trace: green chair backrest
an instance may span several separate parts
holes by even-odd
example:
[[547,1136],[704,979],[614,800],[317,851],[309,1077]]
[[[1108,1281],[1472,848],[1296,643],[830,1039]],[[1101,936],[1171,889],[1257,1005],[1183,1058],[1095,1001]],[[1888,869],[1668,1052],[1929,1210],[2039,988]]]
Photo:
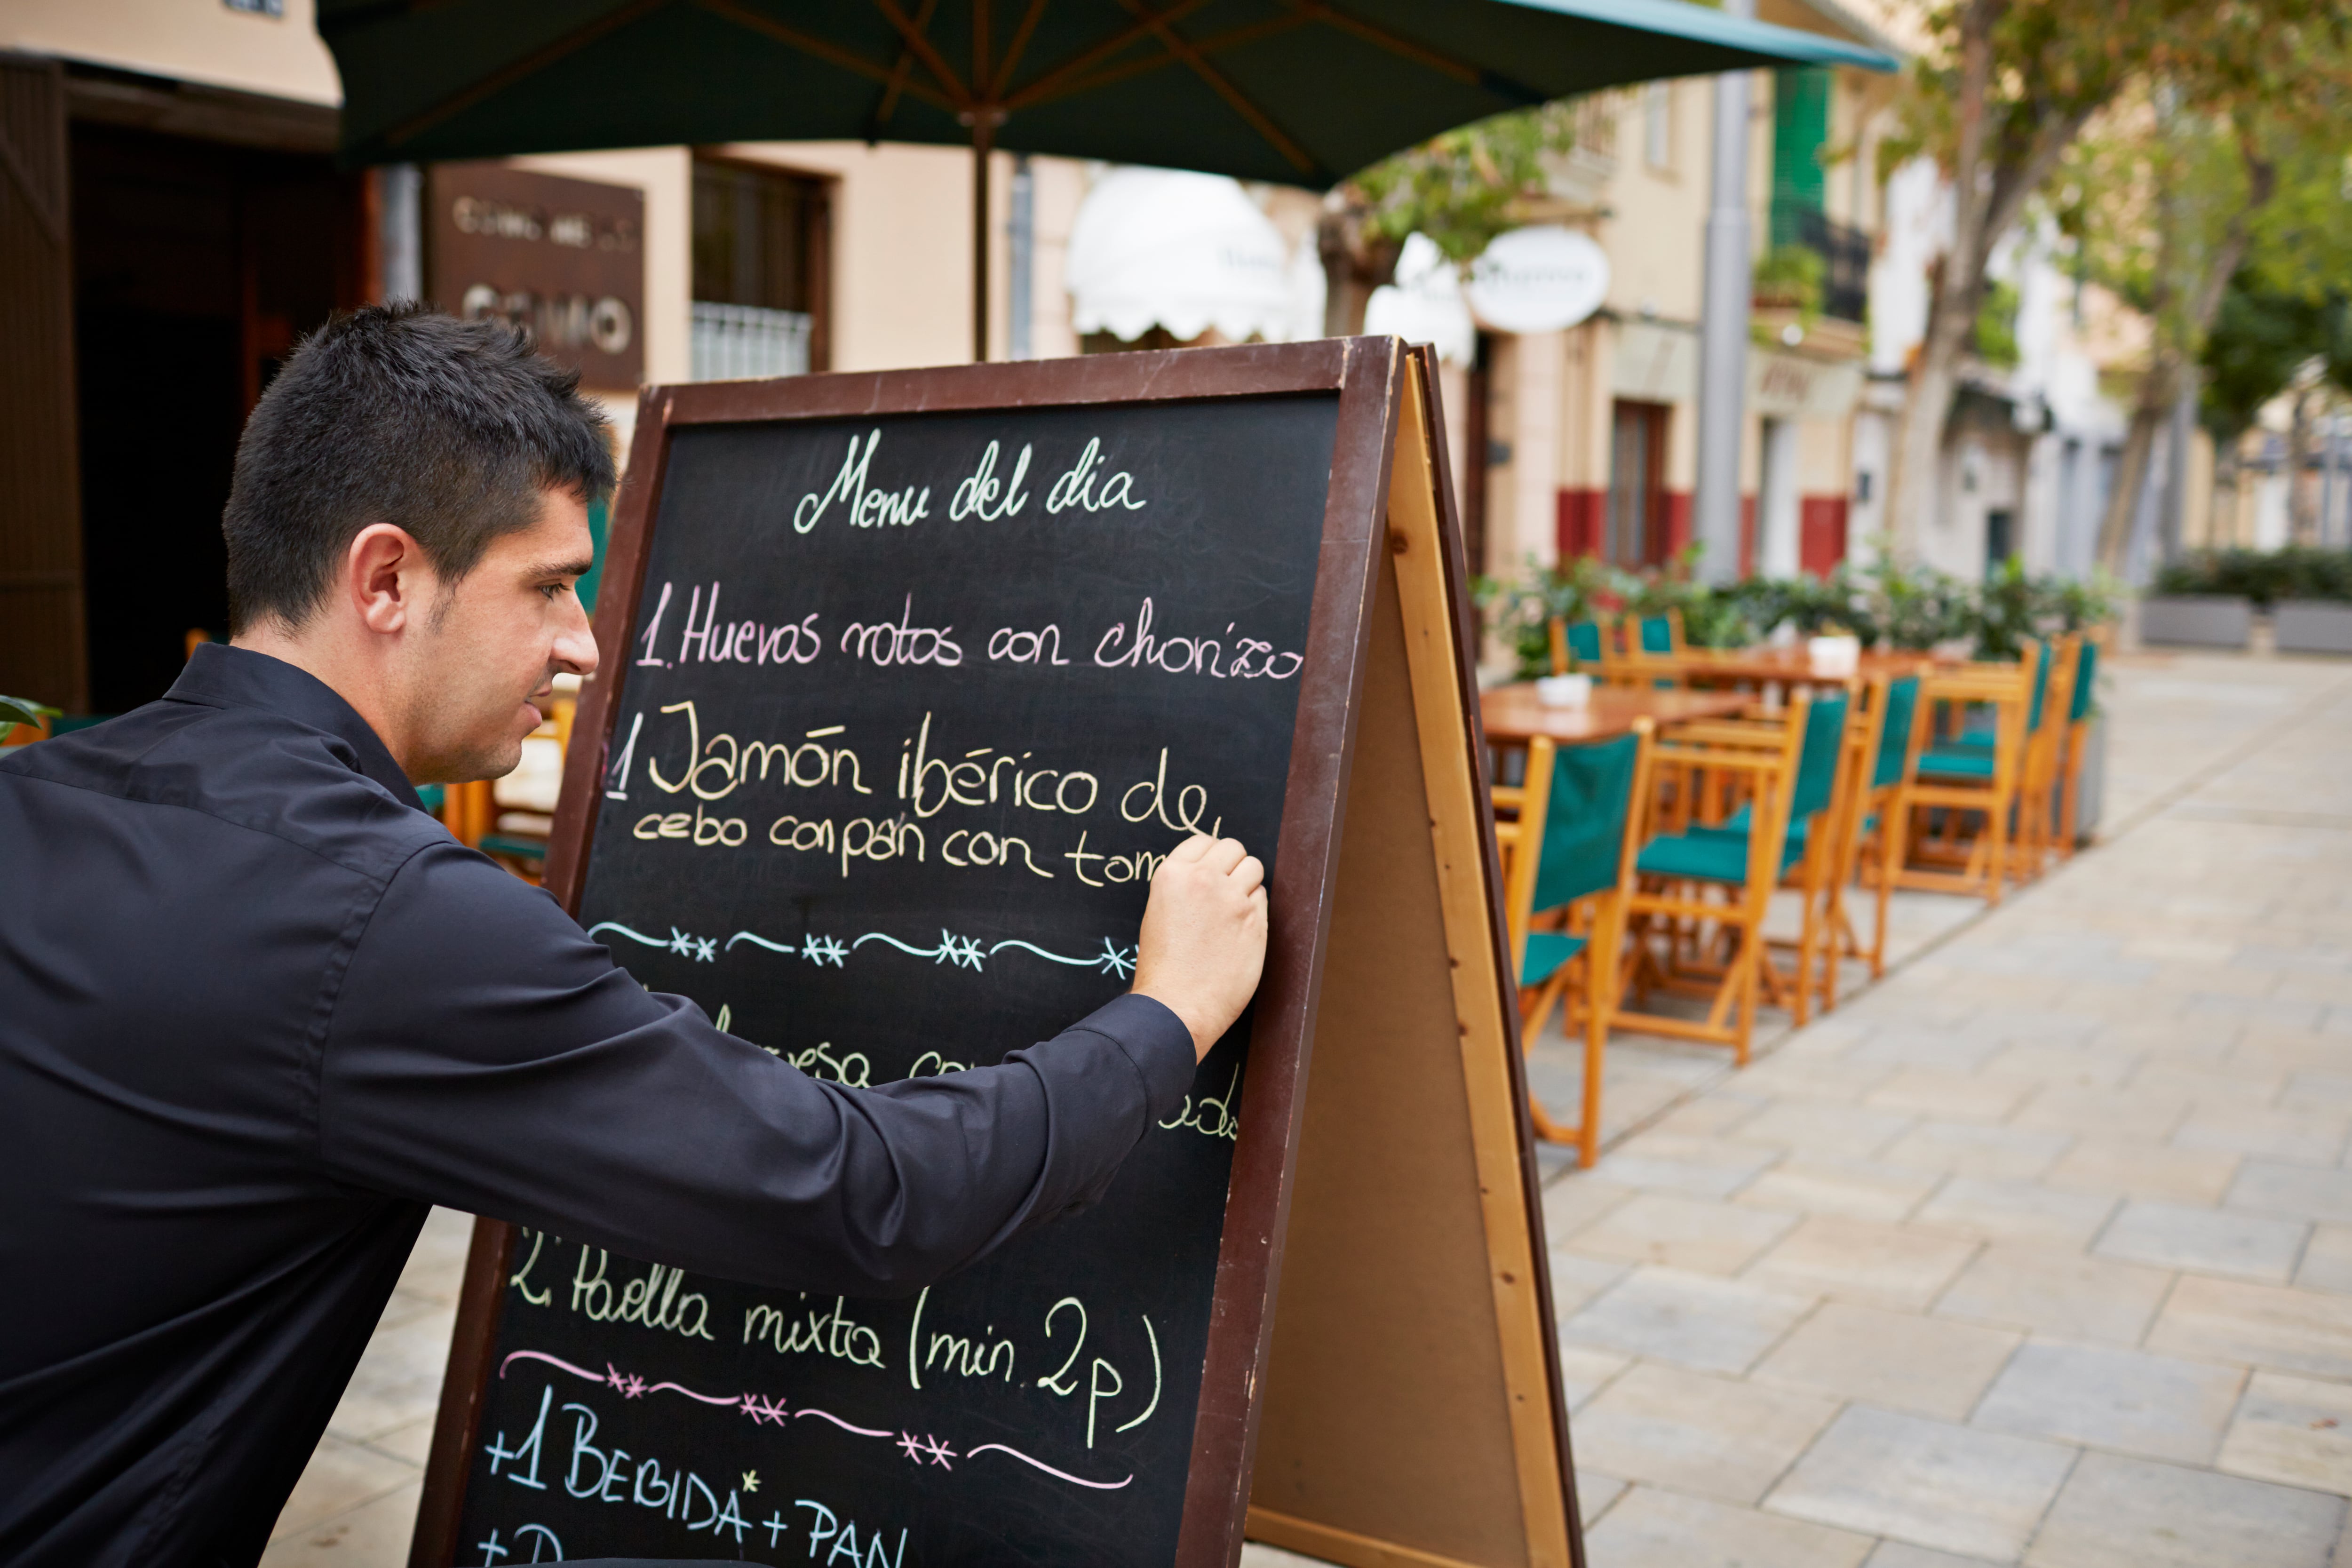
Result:
[[1873,789],[1889,787],[1902,781],[1919,694],[1920,678],[1913,674],[1891,680],[1886,694],[1886,711],[1871,776]]
[[2080,645],[2075,681],[2068,710],[2068,722],[2080,722],[2088,717],[2093,704],[2096,674],[2098,645],[2086,636]]
[[1650,654],[1664,654],[1673,652],[1672,623],[1666,616],[1641,617],[1638,623],[1638,636],[1642,651]]
[[1630,734],[1606,742],[1558,748],[1534,889],[1533,909],[1545,911],[1617,886],[1640,743],[1640,736]]
[[1791,793],[1790,823],[1805,819],[1826,808],[1833,794],[1844,726],[1850,698],[1843,692],[1816,699],[1810,710],[1799,760],[1798,775]]
[[1598,665],[1602,659],[1602,630],[1598,623],[1588,621],[1570,624],[1567,628],[1567,637],[1570,648],[1576,659],[1586,665]]
[[2045,638],[2040,642],[2028,719],[2027,733],[2038,733],[2042,725],[2053,658],[2053,640]]

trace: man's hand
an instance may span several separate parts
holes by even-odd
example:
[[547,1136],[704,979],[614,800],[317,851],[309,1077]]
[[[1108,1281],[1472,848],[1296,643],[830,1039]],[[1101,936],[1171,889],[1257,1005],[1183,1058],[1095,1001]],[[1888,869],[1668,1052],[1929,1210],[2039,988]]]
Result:
[[1238,840],[1194,835],[1168,856],[1155,874],[1141,927],[1133,991],[1164,1004],[1192,1032],[1197,1058],[1204,1056],[1250,1002],[1262,973],[1267,932],[1267,905],[1263,866]]

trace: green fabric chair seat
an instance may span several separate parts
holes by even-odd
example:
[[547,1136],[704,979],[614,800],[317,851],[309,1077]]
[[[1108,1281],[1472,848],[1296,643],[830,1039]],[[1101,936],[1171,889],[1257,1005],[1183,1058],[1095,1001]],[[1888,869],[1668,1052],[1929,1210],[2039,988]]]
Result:
[[1559,932],[1538,931],[1528,934],[1519,983],[1525,988],[1542,984],[1585,948],[1587,942],[1584,937]]
[[1921,776],[1965,780],[1990,780],[1994,776],[1996,758],[1990,751],[1966,750],[1947,746],[1937,746],[1923,752],[1916,770]]
[[1657,655],[1671,653],[1673,649],[1672,637],[1673,633],[1672,622],[1666,616],[1641,617],[1638,623],[1638,637],[1641,649],[1644,653]]
[[[1743,885],[1748,879],[1748,845],[1747,835],[1695,832],[1664,835],[1653,839],[1639,854],[1636,868],[1643,874],[1679,879],[1696,879]],[[1784,872],[1802,853],[1802,843],[1793,841],[1783,847],[1780,870]]]
[[1887,710],[1881,730],[1878,750],[1873,763],[1870,783],[1874,790],[1893,786],[1902,780],[1919,695],[1920,681],[1918,676],[1905,676],[1890,682],[1887,690]]
[[478,847],[486,854],[503,855],[528,860],[543,860],[547,851],[546,841],[493,833],[485,836]]
[[2089,717],[2094,701],[2097,666],[2098,645],[2085,637],[2080,647],[2074,688],[2069,703],[2068,717],[2070,722],[2080,722]]
[[[1688,831],[1693,835],[1716,836],[1735,838],[1744,843],[1752,820],[1752,806],[1742,805],[1726,822],[1717,825],[1694,825]],[[1808,817],[1794,821],[1789,827],[1789,843],[1799,855],[1802,853],[1813,818]]]
[[1589,666],[1597,666],[1602,658],[1602,631],[1598,623],[1587,621],[1571,624],[1566,628],[1569,650],[1579,662]]
[[1560,747],[1556,752],[1531,908],[1546,911],[1617,887],[1639,741],[1630,733],[1611,742]]

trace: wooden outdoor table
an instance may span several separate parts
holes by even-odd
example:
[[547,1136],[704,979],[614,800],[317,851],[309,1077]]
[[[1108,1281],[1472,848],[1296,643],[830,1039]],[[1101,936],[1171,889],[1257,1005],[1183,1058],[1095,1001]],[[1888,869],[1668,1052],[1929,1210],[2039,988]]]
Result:
[[1854,669],[1841,674],[1815,666],[1803,647],[1759,647],[1740,649],[1687,649],[1680,654],[1643,656],[1643,664],[1693,681],[1797,685],[1842,685],[1853,679],[1866,681],[1882,675],[1891,678],[1932,672],[1938,661],[1930,653],[1864,651]]
[[1741,693],[1637,687],[1596,686],[1586,707],[1549,707],[1538,701],[1534,682],[1500,686],[1482,693],[1481,705],[1486,740],[1491,744],[1517,745],[1541,735],[1566,745],[1612,739],[1630,731],[1636,719],[1648,716],[1659,725],[1731,716],[1745,707],[1750,699]]

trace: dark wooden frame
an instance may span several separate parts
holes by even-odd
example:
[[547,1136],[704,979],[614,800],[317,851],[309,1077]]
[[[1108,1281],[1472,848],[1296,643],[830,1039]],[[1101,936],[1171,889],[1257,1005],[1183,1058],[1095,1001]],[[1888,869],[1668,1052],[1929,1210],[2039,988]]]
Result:
[[[1379,554],[1386,546],[1390,457],[1407,378],[1406,353],[1393,338],[1360,338],[945,368],[646,388],[640,395],[631,463],[619,490],[594,630],[611,662],[584,687],[550,844],[544,887],[577,913],[644,580],[651,521],[657,517],[672,430],[677,426],[1337,393],[1338,426],[1274,882],[1284,890],[1274,910],[1225,1216],[1176,1563],[1179,1568],[1224,1568],[1237,1549],[1247,1505],[1257,1415],[1253,1391],[1264,1383],[1320,966],[1330,923],[1332,889]],[[411,1568],[450,1568],[512,1250],[512,1226],[485,1218],[475,1228],[410,1556]]]

